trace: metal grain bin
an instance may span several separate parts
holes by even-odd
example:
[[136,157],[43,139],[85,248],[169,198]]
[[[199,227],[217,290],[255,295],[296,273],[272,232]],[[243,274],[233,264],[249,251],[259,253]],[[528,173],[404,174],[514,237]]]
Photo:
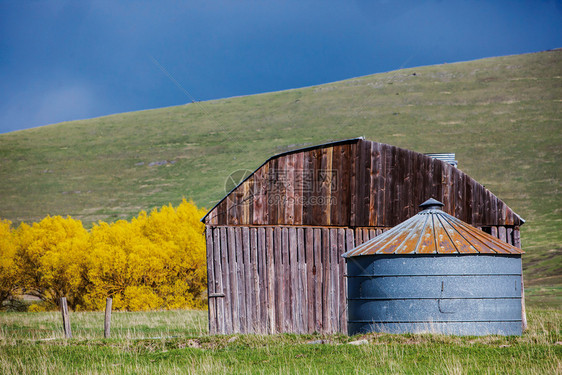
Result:
[[521,250],[457,219],[441,210],[442,203],[431,199],[419,206],[424,210],[415,216],[384,233],[344,254],[347,264],[348,286],[348,330],[350,335],[367,332],[414,333],[426,332],[461,335],[485,335],[489,334],[518,335],[522,334],[521,293]]

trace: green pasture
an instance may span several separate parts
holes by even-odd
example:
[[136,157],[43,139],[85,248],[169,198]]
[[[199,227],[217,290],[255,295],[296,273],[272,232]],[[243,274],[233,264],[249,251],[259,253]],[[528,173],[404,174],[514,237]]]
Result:
[[[70,313],[74,338],[65,340],[62,331],[60,313],[0,313],[0,373],[5,374],[265,374],[371,374],[375,373],[388,374],[416,373],[479,374],[499,373],[548,374],[560,373],[562,366],[562,315],[559,310],[531,308],[528,315],[529,329],[522,337],[485,336],[481,337],[464,337],[422,334],[393,335],[380,333],[351,337],[344,335],[296,335],[292,334],[208,336],[206,311],[131,312],[114,312],[112,322],[112,339],[103,339],[103,312]],[[358,341],[359,345],[349,344]]]

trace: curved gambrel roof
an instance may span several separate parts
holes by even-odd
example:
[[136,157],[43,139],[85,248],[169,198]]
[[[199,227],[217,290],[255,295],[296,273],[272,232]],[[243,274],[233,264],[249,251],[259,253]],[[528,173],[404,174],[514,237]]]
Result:
[[444,211],[474,226],[518,226],[524,223],[523,219],[486,188],[462,171],[444,162],[416,152],[381,143],[355,138],[292,151],[271,157],[220,201],[202,220],[208,225],[300,225],[362,227],[392,227],[417,214],[417,207],[429,197],[433,197],[444,203]]

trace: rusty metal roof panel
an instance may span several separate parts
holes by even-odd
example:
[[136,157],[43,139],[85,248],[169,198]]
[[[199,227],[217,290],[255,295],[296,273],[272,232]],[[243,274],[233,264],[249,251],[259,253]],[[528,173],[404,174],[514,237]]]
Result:
[[365,255],[382,254],[509,254],[523,254],[522,250],[503,241],[464,222],[441,210],[443,204],[431,198],[420,206],[423,210],[416,215],[396,226],[390,230],[362,244],[342,255],[346,258]]

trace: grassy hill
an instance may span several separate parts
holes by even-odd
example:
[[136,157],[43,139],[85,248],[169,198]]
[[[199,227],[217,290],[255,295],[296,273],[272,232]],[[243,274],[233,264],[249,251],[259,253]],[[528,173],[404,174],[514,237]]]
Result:
[[[400,70],[301,89],[211,101],[63,123],[0,135],[0,217],[17,222],[39,220],[47,214],[71,215],[88,225],[99,220],[111,221],[136,215],[140,211],[169,203],[178,204],[182,197],[192,198],[199,206],[210,207],[223,196],[226,176],[238,169],[254,169],[269,156],[286,150],[329,141],[360,136],[421,152],[455,152],[461,169],[489,188],[528,222],[522,227],[522,240],[526,254],[524,262],[531,295],[547,284],[562,286],[562,209],[560,189],[562,141],[562,50]],[[552,298],[560,298],[557,288]]]

